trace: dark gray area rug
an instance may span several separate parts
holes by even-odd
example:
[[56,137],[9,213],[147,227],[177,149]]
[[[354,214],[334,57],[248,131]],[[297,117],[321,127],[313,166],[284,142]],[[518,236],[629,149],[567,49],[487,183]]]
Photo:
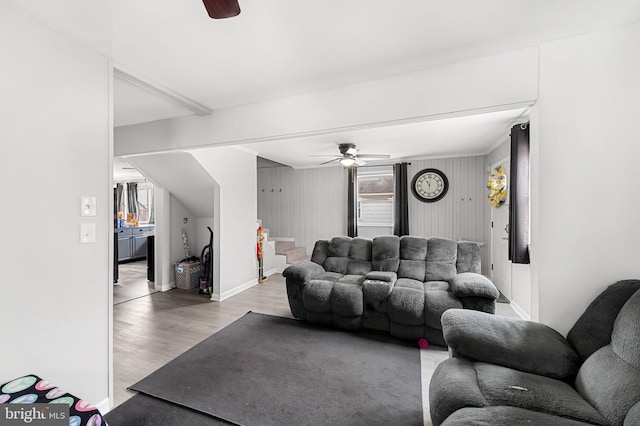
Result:
[[111,426],[200,426],[233,425],[231,423],[216,419],[207,414],[197,411],[160,399],[140,393],[138,393],[106,414],[103,419]]
[[314,325],[301,321],[249,312],[240,319],[203,341],[136,384],[131,389],[228,421],[244,425],[423,425],[421,390],[420,354],[417,345],[394,339],[387,335],[370,333],[350,333]]

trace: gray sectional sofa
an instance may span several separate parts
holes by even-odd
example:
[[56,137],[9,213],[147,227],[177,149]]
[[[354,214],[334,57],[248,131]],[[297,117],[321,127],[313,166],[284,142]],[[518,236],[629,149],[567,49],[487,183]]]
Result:
[[431,418],[434,426],[490,425],[495,426],[530,425],[640,425],[640,290],[640,280],[624,280],[610,286],[591,303],[569,332],[566,339],[556,331],[540,323],[494,316],[456,309],[449,310],[442,317],[444,335],[452,357],[439,364],[431,378],[429,395]]
[[471,309],[493,314],[499,293],[491,281],[480,273],[480,247],[474,242],[458,242],[441,238],[425,238],[410,236],[381,236],[373,239],[342,237],[317,241],[310,260],[294,264],[284,269],[289,304],[294,317],[312,322],[349,330],[369,329],[383,331],[404,339],[426,338],[431,343],[444,345],[440,319],[444,311],[451,308]]

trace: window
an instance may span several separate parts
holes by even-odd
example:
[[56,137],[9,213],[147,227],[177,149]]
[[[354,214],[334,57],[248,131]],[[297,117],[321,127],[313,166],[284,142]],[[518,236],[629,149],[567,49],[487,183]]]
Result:
[[393,211],[394,189],[393,166],[378,166],[376,167],[364,167],[358,168],[357,181],[357,222],[358,236],[370,238],[380,235],[386,235],[393,234]]
[[[155,222],[154,217],[154,187],[152,183],[146,181],[142,182],[123,182],[117,183],[115,190],[115,210],[116,216],[121,219],[116,221],[116,227],[125,227],[125,223],[130,221],[139,225],[146,224],[152,224]],[[131,183],[136,186],[137,201],[136,206],[137,212],[129,211],[129,192],[127,189]]]

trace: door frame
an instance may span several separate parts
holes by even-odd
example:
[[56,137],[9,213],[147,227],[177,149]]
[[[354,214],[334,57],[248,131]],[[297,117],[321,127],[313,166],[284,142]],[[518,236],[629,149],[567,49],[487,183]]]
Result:
[[[495,209],[490,207],[490,230],[489,228],[490,238],[489,260],[490,264],[490,276],[493,281],[494,275],[494,270],[493,266],[495,262],[494,261],[496,257],[494,254],[494,238],[493,231],[494,227],[492,225],[494,221],[494,213]],[[510,162],[510,155],[509,155],[493,163],[490,167],[490,172],[498,166]],[[512,274],[511,267],[510,269],[509,278],[509,282],[508,284],[511,288],[511,294],[513,290]],[[507,188],[509,188],[509,176],[507,176]],[[510,262],[507,258],[506,262]],[[512,294],[509,296],[513,297]],[[509,193],[507,191],[507,196]]]

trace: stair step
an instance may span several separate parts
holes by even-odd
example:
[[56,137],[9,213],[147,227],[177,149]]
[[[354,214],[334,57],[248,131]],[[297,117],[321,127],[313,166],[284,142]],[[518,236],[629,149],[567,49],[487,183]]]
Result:
[[292,247],[285,250],[277,254],[282,254],[286,256],[287,264],[291,264],[304,259],[307,257],[306,248],[302,247]]
[[289,250],[295,247],[295,242],[291,241],[289,241],[275,240],[275,245],[276,253],[279,254],[283,254],[284,251]]

